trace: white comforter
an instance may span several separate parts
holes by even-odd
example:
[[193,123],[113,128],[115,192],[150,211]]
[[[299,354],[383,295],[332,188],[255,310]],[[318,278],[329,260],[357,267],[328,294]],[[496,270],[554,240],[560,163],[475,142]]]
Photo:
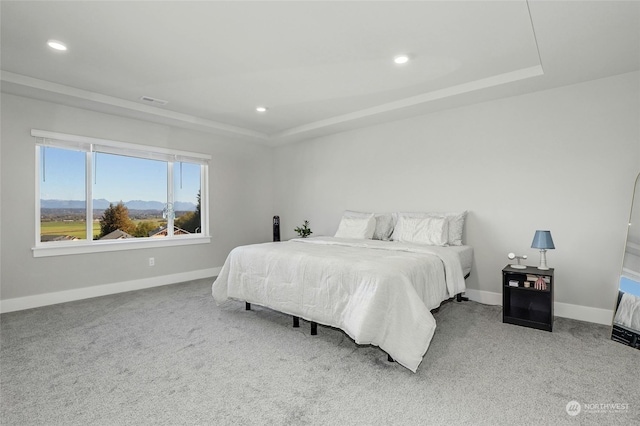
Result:
[[357,343],[377,345],[402,365],[415,372],[431,341],[436,325],[430,310],[439,306],[442,301],[464,291],[465,283],[458,255],[445,248],[393,242],[316,237],[312,238],[237,247],[229,255],[211,290],[218,305],[231,298],[261,305],[308,320],[342,329]]

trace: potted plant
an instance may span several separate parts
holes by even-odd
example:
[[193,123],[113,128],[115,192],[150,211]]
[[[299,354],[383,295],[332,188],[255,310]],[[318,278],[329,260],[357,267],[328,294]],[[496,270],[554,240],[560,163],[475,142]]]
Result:
[[298,227],[293,230],[298,234],[299,237],[303,238],[307,238],[312,232],[310,228],[308,227],[309,223],[310,222],[306,219],[301,227]]

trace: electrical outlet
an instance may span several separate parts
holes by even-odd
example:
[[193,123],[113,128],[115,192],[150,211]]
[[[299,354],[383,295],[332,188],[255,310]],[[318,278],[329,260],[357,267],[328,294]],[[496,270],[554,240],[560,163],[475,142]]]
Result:
[[149,267],[150,266],[154,266],[155,264],[155,259],[154,257],[150,257],[148,260]]

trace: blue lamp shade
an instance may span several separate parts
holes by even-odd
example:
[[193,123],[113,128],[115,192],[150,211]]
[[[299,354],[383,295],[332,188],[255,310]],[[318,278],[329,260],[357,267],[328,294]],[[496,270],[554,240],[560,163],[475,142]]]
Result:
[[531,248],[536,248],[540,250],[540,266],[538,266],[538,269],[545,270],[549,269],[546,262],[546,249],[555,249],[555,247],[551,235],[550,231],[546,230],[537,230],[534,236]]
[[537,230],[534,237],[531,247],[539,249],[555,249],[552,237],[550,231],[546,230]]

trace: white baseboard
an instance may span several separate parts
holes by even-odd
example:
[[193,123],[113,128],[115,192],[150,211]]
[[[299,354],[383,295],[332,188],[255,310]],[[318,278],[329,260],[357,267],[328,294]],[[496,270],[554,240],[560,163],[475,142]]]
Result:
[[[128,281],[44,294],[3,300],[0,301],[0,313],[4,313],[34,308],[118,293],[178,283],[198,279],[217,276],[221,272],[221,267],[206,269]],[[554,315],[567,318],[607,325],[611,324],[613,316],[612,310],[555,302],[554,307]],[[497,293],[471,289],[467,289],[466,294],[470,299],[480,303],[502,306],[502,293]]]
[[492,305],[497,305],[502,306],[502,293],[497,293],[484,291],[471,289],[466,289],[465,294],[472,300],[483,304]]
[[[568,318],[583,321],[606,325],[611,325],[613,317],[613,310],[582,306],[558,302],[554,302],[554,316]],[[502,293],[497,293],[471,289],[467,289],[466,294],[470,300],[485,304],[502,306]]]
[[0,313],[4,313],[34,308],[107,295],[178,283],[193,280],[216,276],[221,272],[221,267],[218,267],[168,275],[108,284],[63,291],[9,299],[0,301]]
[[606,325],[612,325],[614,311],[606,309],[598,308],[555,302],[554,305],[554,315],[556,316],[578,320]]

